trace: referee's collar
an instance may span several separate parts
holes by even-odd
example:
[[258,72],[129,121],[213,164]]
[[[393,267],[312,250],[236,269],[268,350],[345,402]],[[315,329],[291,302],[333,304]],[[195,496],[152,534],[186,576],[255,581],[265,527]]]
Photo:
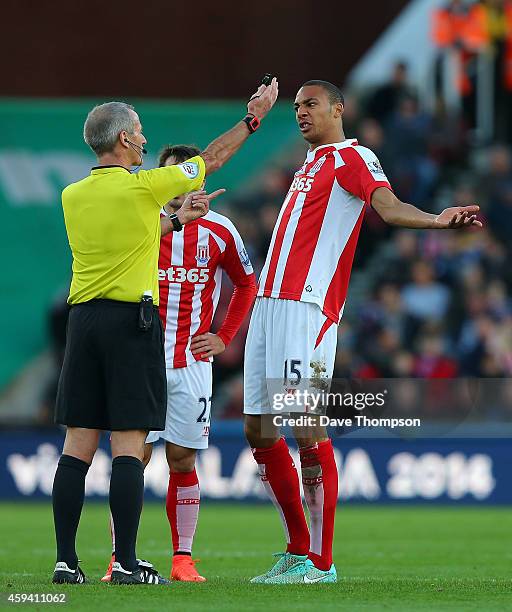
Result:
[[115,172],[120,172],[125,171],[129,173],[131,172],[124,167],[120,165],[104,165],[100,166],[92,167],[91,174],[105,174]]

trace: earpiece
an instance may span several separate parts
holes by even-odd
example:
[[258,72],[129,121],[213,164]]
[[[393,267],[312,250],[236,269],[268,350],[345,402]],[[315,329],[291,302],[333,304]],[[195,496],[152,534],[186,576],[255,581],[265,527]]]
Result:
[[126,143],[130,145],[133,149],[138,150],[139,155],[145,155],[147,154],[147,150],[143,147],[132,142],[125,138],[124,141]]

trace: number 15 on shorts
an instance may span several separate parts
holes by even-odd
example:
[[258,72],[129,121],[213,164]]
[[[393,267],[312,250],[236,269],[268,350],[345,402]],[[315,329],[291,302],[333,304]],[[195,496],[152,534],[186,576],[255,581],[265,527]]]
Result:
[[288,384],[298,386],[300,383],[302,377],[301,370],[301,360],[291,359],[289,360],[285,360],[284,365],[283,382],[284,386]]

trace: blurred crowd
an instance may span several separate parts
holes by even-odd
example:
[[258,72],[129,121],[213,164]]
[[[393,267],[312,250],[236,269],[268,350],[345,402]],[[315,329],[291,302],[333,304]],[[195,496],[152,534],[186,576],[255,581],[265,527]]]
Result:
[[444,97],[458,98],[461,106],[464,119],[470,128],[477,128],[482,121],[481,112],[491,114],[493,127],[487,137],[499,136],[508,142],[512,142],[512,116],[509,111],[512,100],[512,0],[448,0],[444,5],[433,11],[431,23],[431,37],[438,51],[435,69],[435,87],[437,95]]

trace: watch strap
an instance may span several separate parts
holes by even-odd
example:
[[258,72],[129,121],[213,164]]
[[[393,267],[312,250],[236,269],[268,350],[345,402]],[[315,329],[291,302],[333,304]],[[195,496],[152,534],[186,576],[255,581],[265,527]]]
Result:
[[168,216],[172,223],[174,231],[178,231],[176,232],[182,231],[183,227],[183,226],[176,214],[177,213],[174,213]]
[[255,115],[248,113],[243,119],[243,120],[246,124],[250,133],[252,134],[253,133],[259,128],[261,123],[259,119]]

